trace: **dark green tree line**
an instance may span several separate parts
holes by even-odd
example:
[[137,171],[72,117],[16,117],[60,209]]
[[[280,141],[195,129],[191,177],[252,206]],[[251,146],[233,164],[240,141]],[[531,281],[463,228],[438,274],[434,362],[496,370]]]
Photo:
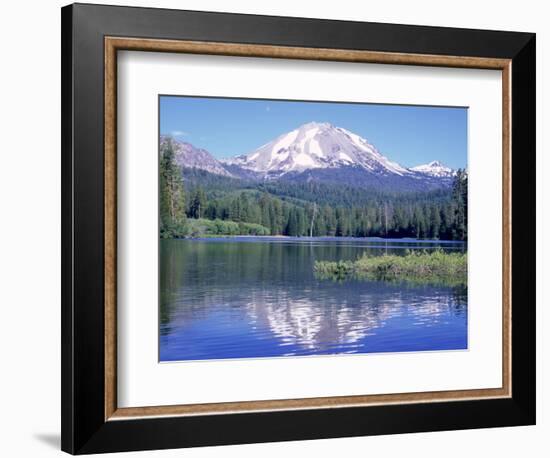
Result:
[[[374,200],[363,206],[359,205],[332,208],[328,205],[321,206],[310,202],[288,201],[263,192],[241,191],[202,203],[207,207],[203,217],[212,220],[217,219],[247,223],[259,224],[270,229],[271,235],[308,236],[367,237],[379,237],[400,238],[404,237],[452,240],[465,240],[467,236],[467,178],[462,174],[455,185],[460,191],[453,191],[447,199],[434,201],[427,200],[401,199]],[[188,217],[198,217],[195,207],[189,206]],[[192,196],[198,191],[192,191]]]
[[[468,179],[465,170],[458,170],[451,188],[425,192],[382,192],[377,190],[319,183],[265,182],[254,182],[209,174],[205,171],[182,169],[175,162],[173,146],[169,141],[161,151],[160,166],[160,224],[161,236],[168,237],[185,236],[188,232],[187,218],[215,221],[224,221],[238,223],[250,233],[250,227],[262,226],[261,233],[268,231],[271,235],[308,236],[419,238],[449,240],[467,240],[467,229]],[[225,226],[217,223],[221,231]],[[236,230],[231,226],[232,233]]]

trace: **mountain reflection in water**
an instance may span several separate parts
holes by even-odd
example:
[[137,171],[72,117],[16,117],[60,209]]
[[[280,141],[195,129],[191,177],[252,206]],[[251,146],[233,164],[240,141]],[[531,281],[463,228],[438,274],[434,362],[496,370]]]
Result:
[[273,357],[278,356],[467,349],[467,291],[465,286],[419,285],[373,281],[351,280],[341,283],[315,279],[312,266],[315,260],[355,259],[366,251],[371,255],[380,255],[387,251],[398,253],[419,247],[426,249],[442,246],[447,250],[465,249],[462,244],[446,244],[356,239],[245,239],[161,240],[160,300],[160,361]]

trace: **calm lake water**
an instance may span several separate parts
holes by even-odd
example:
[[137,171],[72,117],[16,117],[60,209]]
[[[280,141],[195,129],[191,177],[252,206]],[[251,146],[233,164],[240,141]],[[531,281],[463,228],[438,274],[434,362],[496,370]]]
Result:
[[315,279],[313,269],[314,260],[354,260],[366,252],[372,255],[387,253],[404,254],[406,249],[430,249],[441,247],[445,250],[466,250],[462,243],[407,240],[302,238],[270,238],[244,237],[230,238],[183,240],[160,240],[160,361],[272,357],[282,356],[467,349],[467,293],[465,287],[417,285],[379,281],[348,280],[342,282]]

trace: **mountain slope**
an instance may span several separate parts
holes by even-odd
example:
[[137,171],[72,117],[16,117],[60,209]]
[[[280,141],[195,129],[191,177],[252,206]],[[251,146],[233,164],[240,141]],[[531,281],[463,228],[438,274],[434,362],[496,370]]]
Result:
[[168,142],[171,142],[174,149],[176,164],[183,168],[193,168],[203,170],[213,174],[231,177],[233,176],[223,165],[206,150],[196,147],[189,143],[179,141],[167,136],[163,136],[161,139],[161,150],[166,147]]

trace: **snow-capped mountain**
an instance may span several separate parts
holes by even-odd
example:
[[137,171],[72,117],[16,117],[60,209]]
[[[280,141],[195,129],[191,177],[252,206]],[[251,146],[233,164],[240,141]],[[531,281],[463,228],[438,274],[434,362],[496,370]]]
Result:
[[182,168],[201,169],[213,174],[252,181],[275,180],[317,182],[400,191],[420,191],[450,186],[456,172],[437,161],[410,168],[405,167],[387,158],[372,144],[358,135],[343,128],[326,123],[310,122],[276,138],[248,154],[220,160],[205,150],[169,137],[161,137],[161,149],[167,146],[167,141],[172,143],[177,164]]
[[206,150],[196,147],[189,143],[179,141],[167,136],[163,136],[161,139],[161,151],[166,146],[167,142],[171,142],[174,148],[175,160],[179,167],[201,169],[214,174],[231,177],[234,175],[227,171],[223,165]]
[[410,169],[411,171],[427,175],[433,177],[444,178],[448,178],[453,176],[457,173],[452,169],[448,167],[438,161],[429,162],[431,163],[415,166]]
[[379,152],[376,147],[363,138],[343,128],[334,126],[328,123],[309,122],[292,131],[282,135],[247,155],[239,156],[223,162],[230,165],[236,165],[242,168],[263,174],[270,177],[279,177],[290,173],[294,174],[317,169],[323,169],[349,167],[355,167],[376,175],[385,175],[406,176],[415,174],[408,169],[390,160]]

